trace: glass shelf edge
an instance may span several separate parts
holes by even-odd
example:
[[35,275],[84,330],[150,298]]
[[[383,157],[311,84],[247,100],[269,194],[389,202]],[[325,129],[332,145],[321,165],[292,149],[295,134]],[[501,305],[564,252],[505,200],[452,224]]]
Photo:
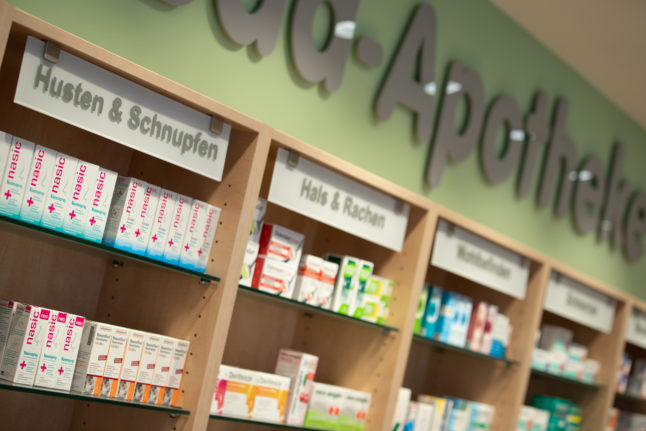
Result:
[[278,296],[242,285],[238,285],[238,289],[242,291],[247,292],[252,295],[256,295],[269,298],[284,304],[300,308],[304,311],[309,311],[320,314],[350,321],[358,324],[365,325],[381,329],[388,332],[399,332],[397,328],[367,321],[346,315],[341,314],[333,311],[314,306],[291,299]]
[[33,233],[42,233],[48,237],[71,242],[83,246],[91,248],[98,252],[113,255],[115,262],[120,258],[123,258],[158,267],[158,268],[185,274],[203,280],[211,282],[219,282],[220,278],[205,273],[201,273],[153,259],[138,254],[132,253],[102,244],[57,231],[0,214],[0,222],[10,225],[25,229]]
[[233,422],[250,424],[285,429],[299,430],[308,431],[321,431],[321,429],[316,428],[312,428],[302,427],[284,424],[275,423],[259,421],[218,415],[210,414],[209,418],[212,419]]
[[576,385],[596,389],[602,388],[601,384],[588,382],[574,379],[566,377],[556,374],[536,369],[531,367],[531,374],[538,376],[542,376],[567,383]]
[[504,358],[500,358],[493,356],[484,354],[467,349],[456,346],[433,339],[427,338],[420,335],[414,334],[413,339],[419,342],[427,344],[435,347],[439,349],[449,350],[466,355],[483,359],[507,364],[508,365],[517,365],[521,364],[517,361]]

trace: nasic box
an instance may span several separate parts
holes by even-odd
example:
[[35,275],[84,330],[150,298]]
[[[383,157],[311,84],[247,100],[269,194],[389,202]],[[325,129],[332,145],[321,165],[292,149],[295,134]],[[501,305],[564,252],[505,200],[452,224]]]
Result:
[[305,419],[304,426],[307,427],[327,429],[337,429],[338,419],[344,399],[344,388],[315,382],[313,386],[308,408]]
[[101,388],[100,384],[103,377],[108,356],[114,326],[91,321],[86,321],[77,358],[77,365],[74,372],[71,389],[75,391],[93,395],[99,395]]
[[225,365],[221,365],[219,369],[217,383],[210,413],[223,416],[250,419],[251,409],[251,391],[255,372]]
[[287,377],[291,379],[291,384],[289,388],[289,394],[287,402],[286,417],[286,422],[288,425],[301,426],[303,425],[318,363],[318,357],[309,354],[287,349],[281,349],[278,358],[275,370],[275,374]]
[[6,133],[0,130],[0,178],[2,178],[5,172],[6,166],[8,165],[8,161],[11,147],[12,139],[13,139],[12,135]]
[[251,419],[264,422],[283,423],[285,416],[285,411],[290,383],[290,378],[272,374],[258,372],[254,372],[254,377],[252,383],[252,393],[251,398],[252,402],[251,415]]
[[305,302],[311,305],[317,305],[316,300],[316,294],[320,282],[322,271],[323,259],[313,255],[302,255],[302,257],[299,266],[295,286],[293,298],[294,299],[300,302]]
[[201,272],[205,272],[208,264],[211,250],[218,224],[221,213],[221,209],[212,205],[208,205],[206,222],[203,229],[202,228],[201,246],[197,251],[197,256],[194,270]]
[[135,230],[130,238],[131,244],[131,251],[138,254],[145,255],[154,218],[157,209],[160,193],[160,187],[146,183],[141,198],[141,205],[137,207],[137,212],[135,212]]
[[67,320],[67,313],[50,310],[50,316],[47,323],[45,339],[41,351],[35,378],[34,382],[34,386],[53,388],[56,386],[56,381],[58,374],[56,370],[63,347],[65,336]]
[[4,300],[0,300],[0,362],[2,361],[3,353],[4,348],[6,344],[12,319],[15,312],[16,304],[14,301]]
[[150,404],[161,404],[163,396],[164,389],[168,380],[171,365],[173,358],[173,353],[175,345],[175,339],[168,337],[162,337],[153,375],[150,392],[147,402]]
[[56,366],[56,375],[55,388],[60,390],[69,391],[71,387],[81,342],[85,326],[85,318],[74,314],[67,314],[67,319],[63,343],[63,347]]
[[178,194],[173,211],[163,259],[164,262],[173,264],[177,264],[183,243],[187,225],[189,220],[190,212],[192,205],[192,199],[184,195]]
[[143,403],[148,402],[150,395],[152,381],[156,366],[157,359],[163,337],[159,335],[147,333],[144,341],[144,345],[136,381],[136,384],[130,386],[127,395],[127,399]]
[[190,342],[183,340],[175,339],[175,344],[171,366],[168,379],[161,402],[162,405],[169,406],[178,406],[179,402],[180,388],[183,377],[187,357],[190,346]]
[[28,176],[24,195],[20,211],[20,219],[30,223],[38,224],[41,220],[46,201],[47,194],[56,164],[56,152],[40,145],[36,145],[33,154]]
[[158,260],[162,260],[167,243],[170,226],[177,197],[177,193],[161,188],[160,193],[159,201],[156,212],[151,225],[151,232],[146,251],[146,256]]
[[118,387],[118,383],[122,368],[129,334],[129,330],[123,327],[113,326],[109,352],[105,363],[105,367],[102,378],[96,383],[100,388],[100,395],[104,397],[116,397]]
[[353,306],[353,302],[356,297],[356,291],[358,284],[358,280],[360,263],[360,259],[349,256],[343,256],[328,254],[325,258],[339,265],[339,269],[331,308],[332,310],[342,314],[350,314]]
[[[364,428],[368,411],[370,407],[371,394],[345,388],[344,391],[344,399],[341,408],[338,420],[338,430],[349,431],[362,431]],[[432,409],[431,411],[431,419],[432,417]]]
[[20,217],[19,216],[24,196],[35,144],[29,141],[13,136],[4,168],[4,173],[0,181],[0,214],[16,218]]
[[118,175],[112,171],[99,167],[96,177],[91,183],[91,201],[89,205],[89,210],[84,219],[83,238],[100,243],[102,240],[109,213],[116,181]]
[[10,325],[9,334],[0,366],[0,379],[31,386],[34,381],[41,350],[46,336],[47,325],[50,315],[50,310],[35,306],[16,303],[15,313]]
[[133,250],[138,221],[137,214],[141,209],[146,186],[145,182],[130,177],[118,176],[116,182],[109,213],[105,228],[103,239],[103,243],[118,248],[129,251]]
[[209,207],[207,203],[194,199],[191,206],[188,223],[184,234],[184,238],[181,249],[179,259],[179,265],[188,269],[194,270],[198,264],[198,258],[203,252],[202,250],[207,222],[207,215]]
[[134,389],[141,362],[146,333],[142,331],[129,330],[128,341],[126,346],[121,374],[119,378],[118,388],[115,397],[121,399],[128,399],[128,394],[131,390],[134,394]]
[[68,200],[63,219],[63,232],[79,237],[83,236],[86,222],[90,217],[90,209],[93,200],[94,184],[99,171],[99,166],[79,160],[72,182],[71,196]]
[[251,287],[252,283],[252,279],[254,272],[256,259],[258,255],[260,244],[260,236],[268,202],[260,197],[257,201],[253,219],[250,230],[250,235],[247,244],[239,284],[244,286]]
[[321,269],[321,275],[316,293],[315,304],[316,305],[325,309],[331,309],[333,298],[339,267],[336,263],[324,260]]
[[40,222],[41,226],[56,230],[61,231],[65,218],[65,211],[72,196],[72,192],[74,185],[74,180],[79,160],[63,153],[58,153],[55,157],[55,164],[51,180],[46,193],[43,213]]

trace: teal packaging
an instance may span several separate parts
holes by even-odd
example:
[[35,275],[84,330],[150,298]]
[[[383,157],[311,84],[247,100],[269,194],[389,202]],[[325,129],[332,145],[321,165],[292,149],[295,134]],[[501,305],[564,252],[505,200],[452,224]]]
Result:
[[72,183],[71,196],[68,200],[67,206],[63,218],[63,224],[62,228],[63,232],[75,236],[82,237],[84,232],[86,220],[90,218],[90,208],[92,204],[93,186],[100,168],[96,165],[79,160]]
[[418,303],[415,315],[415,321],[413,330],[414,334],[420,335],[421,333],[422,324],[424,317],[426,306],[429,294],[430,287],[428,284],[424,284]]
[[78,159],[66,155],[62,153],[58,153],[55,157],[55,164],[51,180],[47,190],[45,205],[40,223],[44,227],[51,229],[61,231],[63,226],[65,211],[69,200],[72,194],[73,182],[78,162]]
[[11,135],[4,132],[0,131],[0,178],[3,178],[8,161],[9,153],[13,137]]
[[[21,208],[26,186],[33,153],[35,145],[31,142],[14,136],[11,141],[2,179],[0,183],[0,214],[15,218],[19,218]],[[5,147],[7,140],[10,135],[5,134],[2,146]]]
[[424,336],[428,338],[433,338],[434,336],[439,318],[443,291],[440,287],[430,286],[430,291],[425,311],[420,335]]
[[33,155],[20,212],[20,219],[26,222],[35,224],[39,224],[42,217],[46,201],[49,186],[52,180],[56,159],[56,152],[40,145],[36,145]]
[[451,332],[453,325],[457,324],[458,304],[458,296],[456,293],[444,291],[442,295],[442,302],[440,310],[440,314],[437,325],[437,329],[435,333],[435,339],[445,343],[449,343],[451,339]]

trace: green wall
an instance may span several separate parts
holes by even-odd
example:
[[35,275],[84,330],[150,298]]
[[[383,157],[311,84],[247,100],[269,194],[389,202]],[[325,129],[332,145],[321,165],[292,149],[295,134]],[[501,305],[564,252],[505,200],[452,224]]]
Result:
[[[530,199],[516,200],[513,177],[494,188],[485,182],[475,151],[464,163],[447,165],[441,186],[431,191],[424,186],[424,169],[429,145],[413,142],[411,115],[405,109],[398,109],[387,123],[377,123],[371,108],[386,67],[367,69],[353,59],[349,61],[341,90],[329,96],[317,87],[305,84],[293,73],[286,48],[287,26],[283,25],[277,49],[268,58],[259,58],[252,49],[235,46],[224,37],[216,18],[213,0],[194,0],[190,5],[173,8],[157,0],[10,0],[12,4],[156,72],[431,199],[621,289],[645,298],[646,258],[630,264],[607,244],[598,244],[594,235],[578,236],[569,218],[555,220],[550,209],[537,210],[534,199],[536,186]],[[646,189],[646,175],[642,166],[646,158],[646,132],[570,68],[488,1],[434,0],[433,4],[438,15],[437,78],[443,77],[449,61],[457,59],[482,74],[487,102],[502,92],[515,96],[524,112],[528,112],[534,92],[543,88],[551,96],[550,104],[559,96],[567,97],[571,105],[566,131],[577,143],[579,155],[595,155],[607,162],[611,143],[619,139],[626,144],[625,177],[635,186]],[[386,60],[391,57],[417,0],[362,0],[358,16],[357,34],[370,36],[383,44]]]

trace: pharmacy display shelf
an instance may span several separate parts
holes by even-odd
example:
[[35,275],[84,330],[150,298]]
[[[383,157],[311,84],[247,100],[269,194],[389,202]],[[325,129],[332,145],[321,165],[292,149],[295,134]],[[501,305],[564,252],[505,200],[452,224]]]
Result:
[[190,411],[180,408],[174,407],[158,406],[136,402],[96,396],[91,396],[73,391],[63,391],[9,383],[10,382],[0,381],[0,390],[14,391],[19,392],[63,398],[94,403],[102,403],[138,409],[149,410],[168,413],[174,415],[190,415]]
[[261,297],[269,301],[275,301],[288,307],[292,307],[303,310],[303,312],[310,315],[315,314],[345,321],[353,324],[364,325],[381,329],[388,332],[398,332],[397,328],[390,326],[371,322],[353,317],[348,315],[344,315],[324,308],[314,306],[288,298],[279,296],[253,288],[241,285],[239,285],[239,291],[254,297]]
[[184,274],[199,279],[201,283],[212,282],[219,282],[220,278],[208,274],[195,271],[161,261],[149,258],[145,256],[118,249],[104,244],[91,241],[78,237],[6,216],[0,214],[0,220],[3,228],[14,228],[19,230],[18,235],[31,235],[39,239],[51,242],[57,242],[72,247],[78,247],[89,252],[100,254],[110,258],[114,266],[122,266],[125,260],[134,263],[152,265],[159,269],[171,271]]
[[251,425],[264,426],[273,428],[278,429],[283,429],[300,430],[309,431],[320,430],[320,428],[313,428],[294,426],[290,425],[273,423],[267,422],[257,421],[246,419],[236,418],[218,415],[210,415],[210,418],[216,420],[235,423]]
[[553,380],[571,385],[574,385],[582,388],[586,388],[595,390],[603,388],[603,386],[595,382],[591,382],[575,379],[570,378],[557,374],[541,370],[533,369],[531,371],[532,376],[539,377],[539,378],[543,377],[548,378]]
[[419,335],[413,335],[413,340],[416,342],[429,345],[440,352],[445,351],[455,352],[464,355],[485,360],[503,363],[510,366],[521,364],[517,361],[506,358],[501,358],[474,351],[467,348],[456,346],[433,339],[424,337]]

